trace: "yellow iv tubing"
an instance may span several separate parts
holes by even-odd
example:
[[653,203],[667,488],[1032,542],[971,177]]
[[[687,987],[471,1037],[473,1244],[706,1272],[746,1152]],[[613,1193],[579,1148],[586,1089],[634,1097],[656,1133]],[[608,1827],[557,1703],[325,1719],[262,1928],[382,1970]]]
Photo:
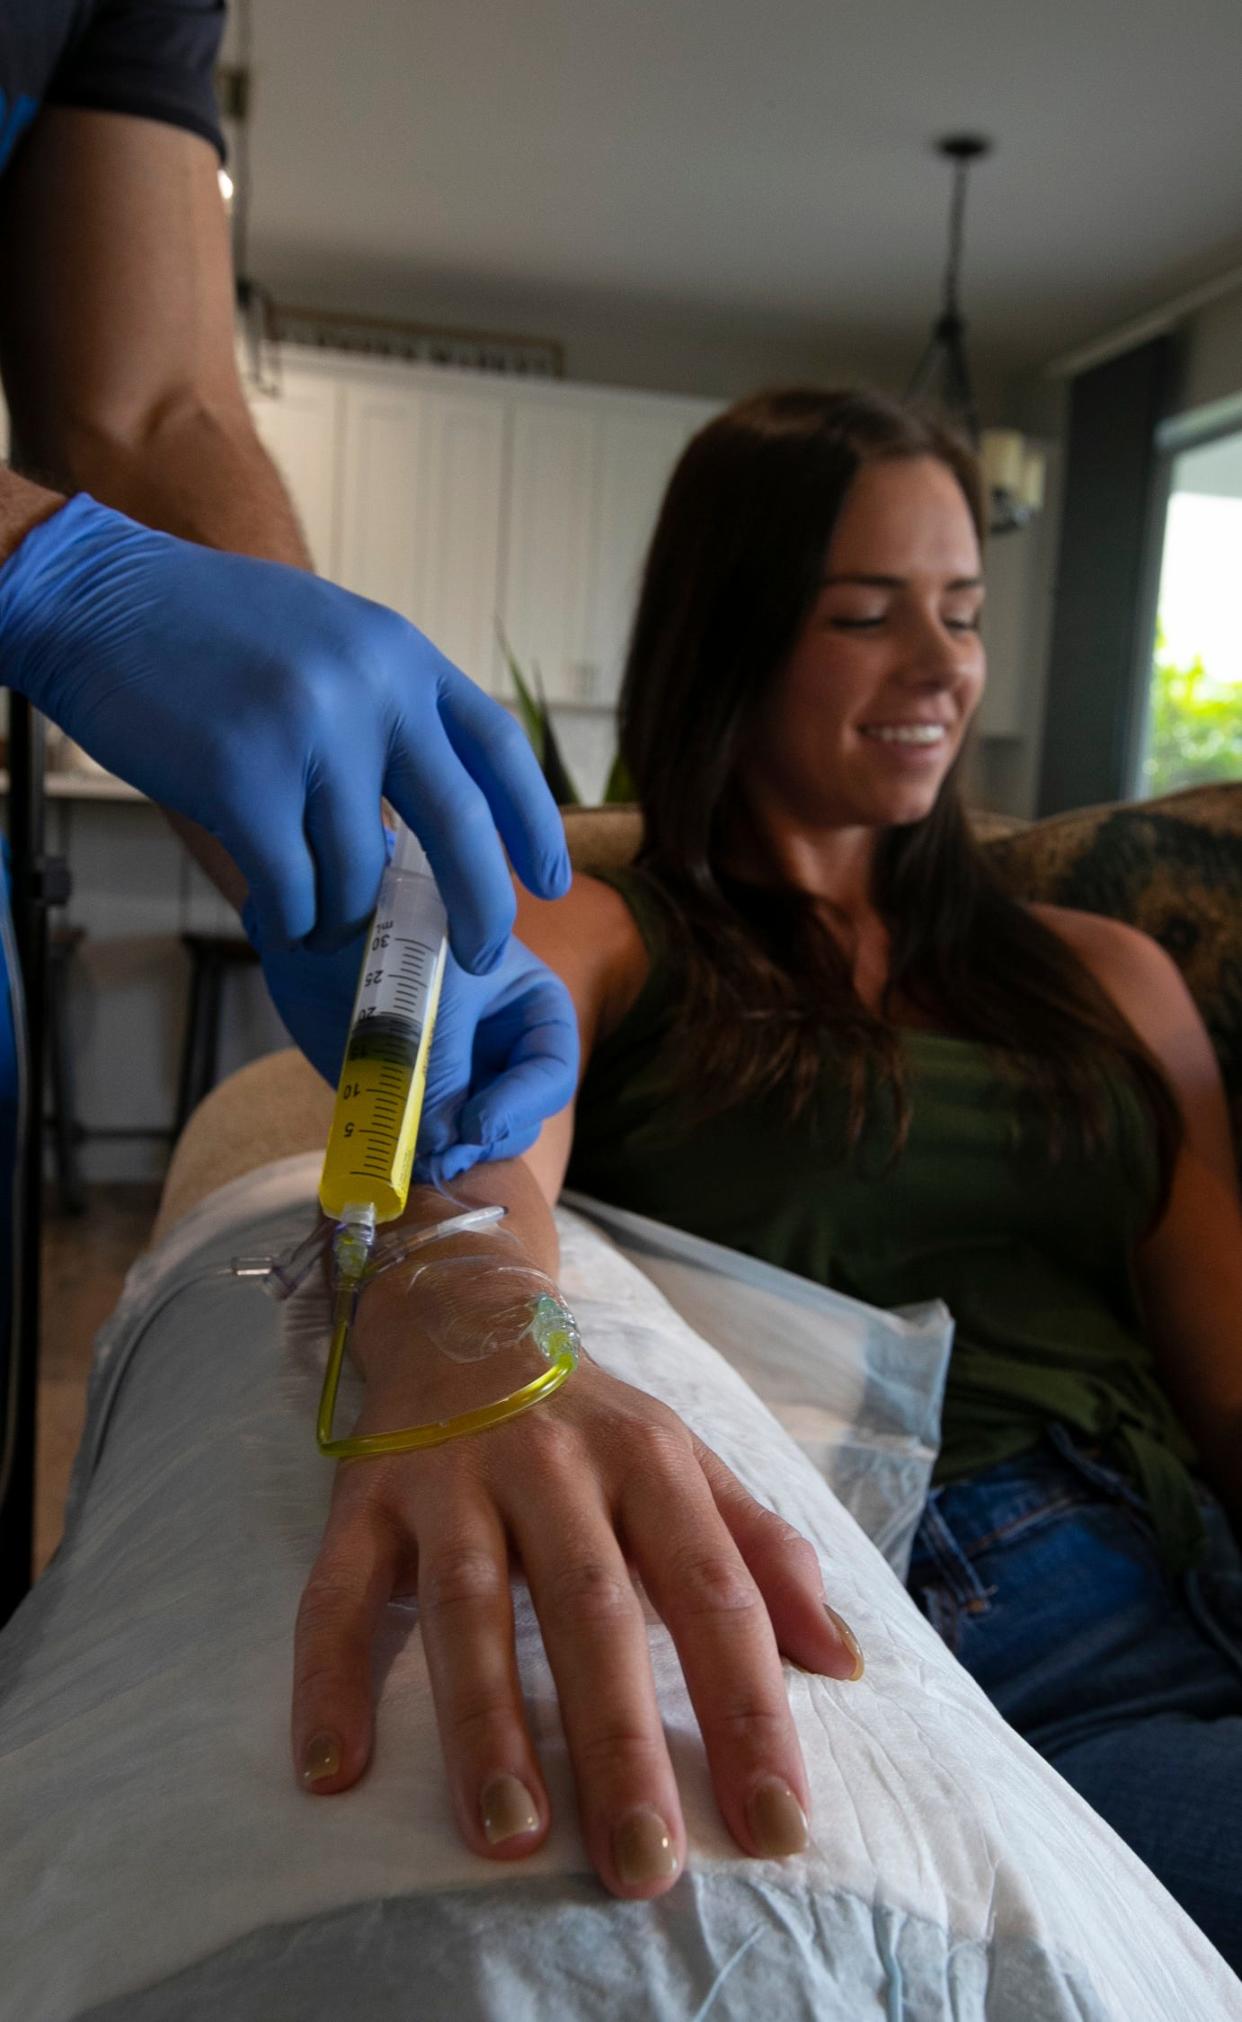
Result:
[[332,1333],[317,1422],[319,1452],[335,1460],[372,1457],[436,1445],[493,1427],[555,1393],[577,1365],[577,1336],[572,1317],[557,1299],[536,1300],[529,1330],[549,1365],[534,1380],[493,1403],[453,1417],[382,1434],[336,1438],[332,1430],[341,1370],[359,1295],[367,1276],[377,1225],[397,1219],[406,1206],[426,1086],[427,1068],[447,956],[447,925],[443,903],[424,852],[409,828],[398,822],[396,847],[384,877],[362,967],[319,1190],[321,1208],[336,1224],[332,1245],[335,1285]]

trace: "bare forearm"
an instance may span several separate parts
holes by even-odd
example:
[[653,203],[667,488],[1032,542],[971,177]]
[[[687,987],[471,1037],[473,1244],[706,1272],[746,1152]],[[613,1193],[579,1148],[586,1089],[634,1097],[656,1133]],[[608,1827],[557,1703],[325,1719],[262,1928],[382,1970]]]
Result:
[[34,526],[51,516],[65,502],[63,495],[47,487],[20,476],[6,465],[0,465],[0,564],[8,558]]
[[188,402],[130,431],[115,434],[79,426],[67,428],[49,466],[63,474],[67,484],[149,526],[209,546],[310,569],[312,561],[285,486],[254,431],[245,408]]

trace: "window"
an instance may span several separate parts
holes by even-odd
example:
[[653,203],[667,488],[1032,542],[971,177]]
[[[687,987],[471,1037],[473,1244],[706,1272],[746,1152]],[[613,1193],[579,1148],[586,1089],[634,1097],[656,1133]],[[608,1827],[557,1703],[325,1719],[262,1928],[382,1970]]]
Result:
[[1242,778],[1242,429],[1173,456],[1160,569],[1157,616],[1138,791],[1149,797],[1212,781]]

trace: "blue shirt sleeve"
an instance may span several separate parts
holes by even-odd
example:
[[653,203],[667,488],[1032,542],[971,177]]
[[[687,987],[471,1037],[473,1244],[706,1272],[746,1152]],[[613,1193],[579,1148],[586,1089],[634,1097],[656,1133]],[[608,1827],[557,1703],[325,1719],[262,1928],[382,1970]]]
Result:
[[224,24],[224,0],[101,0],[87,11],[82,28],[66,50],[47,86],[46,103],[125,113],[183,127],[204,137],[224,154],[214,90],[214,71]]

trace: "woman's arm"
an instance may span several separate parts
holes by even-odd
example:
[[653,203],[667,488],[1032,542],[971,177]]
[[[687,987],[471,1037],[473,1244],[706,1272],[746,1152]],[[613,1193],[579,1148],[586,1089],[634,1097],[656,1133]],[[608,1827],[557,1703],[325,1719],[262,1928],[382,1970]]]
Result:
[[[594,1366],[588,1356],[553,1400],[488,1432],[429,1450],[340,1466],[327,1530],[298,1615],[293,1716],[294,1755],[305,1780],[324,1795],[348,1789],[365,1771],[373,1740],[371,1648],[382,1611],[392,1596],[416,1590],[449,1783],[463,1837],[479,1853],[507,1859],[531,1853],[549,1829],[549,1800],[525,1717],[514,1651],[510,1555],[516,1558],[530,1589],[558,1689],[588,1855],[608,1887],[621,1896],[650,1897],[669,1887],[684,1859],[684,1827],[657,1704],[633,1569],[673,1634],[702,1731],[721,1811],[740,1846],[756,1855],[790,1854],[805,1843],[806,1782],[779,1658],[843,1679],[861,1668],[827,1612],[817,1560],[809,1544],[758,1503],[665,1405]],[[584,1054],[640,974],[623,904],[608,889],[580,879],[563,907],[522,901],[521,934],[563,976],[578,1005]],[[455,1201],[507,1205],[506,1230],[536,1268],[554,1275],[558,1256],[552,1213],[573,1133],[566,1110],[525,1158],[479,1167],[451,1183]],[[397,1271],[366,1293],[355,1334],[367,1389],[359,1431],[385,1431],[418,1418],[417,1337]],[[411,1196],[410,1220],[444,1217],[444,1196],[425,1189]],[[486,1308],[485,1270],[470,1289]]]
[[1180,1106],[1184,1133],[1164,1214],[1136,1250],[1135,1268],[1145,1323],[1163,1383],[1201,1457],[1205,1474],[1242,1536],[1242,1203],[1225,1094],[1211,1040],[1177,966],[1152,938],[1124,924],[1090,915],[1040,908],[1075,947],[1162,1065]]

